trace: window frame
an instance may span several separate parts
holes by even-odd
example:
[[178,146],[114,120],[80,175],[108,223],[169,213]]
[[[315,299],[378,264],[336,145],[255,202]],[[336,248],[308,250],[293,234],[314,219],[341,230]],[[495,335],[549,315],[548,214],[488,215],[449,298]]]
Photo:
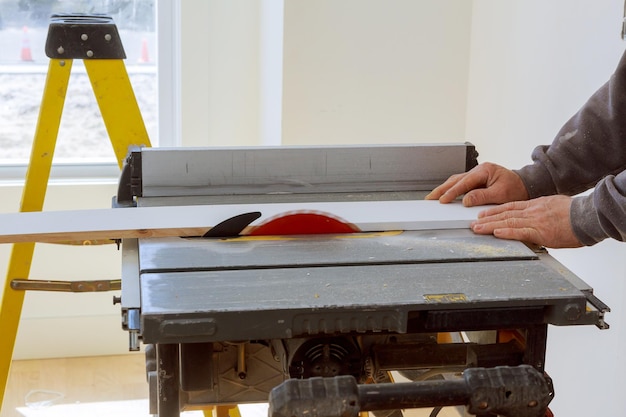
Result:
[[[151,138],[153,146],[172,147],[181,145],[180,90],[180,41],[181,35],[180,2],[176,0],[156,0],[157,62],[157,138]],[[55,183],[117,183],[120,171],[118,165],[115,161],[104,161],[100,159],[82,159],[77,161],[63,162],[54,162],[51,169],[50,182]],[[0,163],[0,185],[18,185],[24,183],[28,166],[28,162],[13,162],[3,159]]]

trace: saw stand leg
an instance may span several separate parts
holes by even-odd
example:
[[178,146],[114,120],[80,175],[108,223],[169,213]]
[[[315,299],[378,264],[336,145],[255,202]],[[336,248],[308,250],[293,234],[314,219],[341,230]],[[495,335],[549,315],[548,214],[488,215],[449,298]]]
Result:
[[[25,180],[20,208],[20,212],[42,211],[73,59],[83,60],[120,168],[130,146],[150,146],[150,141],[123,62],[125,55],[116,26],[111,18],[103,15],[52,15],[46,46],[46,54],[50,59],[29,165]],[[12,289],[11,282],[15,279],[28,279],[34,251],[34,243],[19,243],[13,245],[0,310],[0,327],[2,331],[0,339],[0,408],[3,401],[8,379],[25,292]]]
[[156,357],[158,366],[157,371],[157,379],[158,389],[157,408],[159,417],[176,417],[180,415],[179,382],[179,365],[178,361],[179,353],[179,344],[156,344]]
[[[155,344],[156,353],[158,394],[156,401],[157,415],[160,417],[178,417],[180,414],[180,378],[179,365],[180,345],[176,344]],[[204,417],[241,417],[238,406],[236,405],[216,405],[203,410]]]

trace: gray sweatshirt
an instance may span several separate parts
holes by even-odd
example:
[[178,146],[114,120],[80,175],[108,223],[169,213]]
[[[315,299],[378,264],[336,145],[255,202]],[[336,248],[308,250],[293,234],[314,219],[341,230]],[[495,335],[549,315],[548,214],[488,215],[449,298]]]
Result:
[[592,245],[608,238],[626,241],[626,52],[622,57],[615,72],[608,82],[600,88],[568,122],[564,125],[551,145],[537,147],[532,154],[533,163],[515,171],[521,176],[531,198],[557,194],[574,195],[594,187],[593,191],[590,195],[574,197],[571,208],[570,219],[575,235],[585,245]]

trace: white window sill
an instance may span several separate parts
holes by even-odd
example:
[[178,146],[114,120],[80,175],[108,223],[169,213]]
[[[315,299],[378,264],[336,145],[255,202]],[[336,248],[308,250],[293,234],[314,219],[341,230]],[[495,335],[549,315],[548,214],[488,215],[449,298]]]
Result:
[[[101,160],[82,160],[75,162],[63,162],[53,164],[50,175],[49,184],[113,184],[118,182],[120,170],[116,162]],[[18,186],[24,184],[28,164],[8,161],[0,161],[0,186]]]

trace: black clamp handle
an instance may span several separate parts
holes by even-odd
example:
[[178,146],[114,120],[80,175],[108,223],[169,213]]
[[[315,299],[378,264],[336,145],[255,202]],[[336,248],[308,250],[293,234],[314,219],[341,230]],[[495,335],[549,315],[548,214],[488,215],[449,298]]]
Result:
[[528,417],[545,417],[548,405],[554,396],[551,380],[530,365],[522,365],[515,367],[473,368],[465,370],[462,379],[443,381],[427,381],[404,383],[359,385],[353,376],[341,376],[330,378],[291,379],[274,388],[269,394],[269,417],[357,417],[360,411],[370,411],[443,406],[466,405],[469,413],[479,416]]

